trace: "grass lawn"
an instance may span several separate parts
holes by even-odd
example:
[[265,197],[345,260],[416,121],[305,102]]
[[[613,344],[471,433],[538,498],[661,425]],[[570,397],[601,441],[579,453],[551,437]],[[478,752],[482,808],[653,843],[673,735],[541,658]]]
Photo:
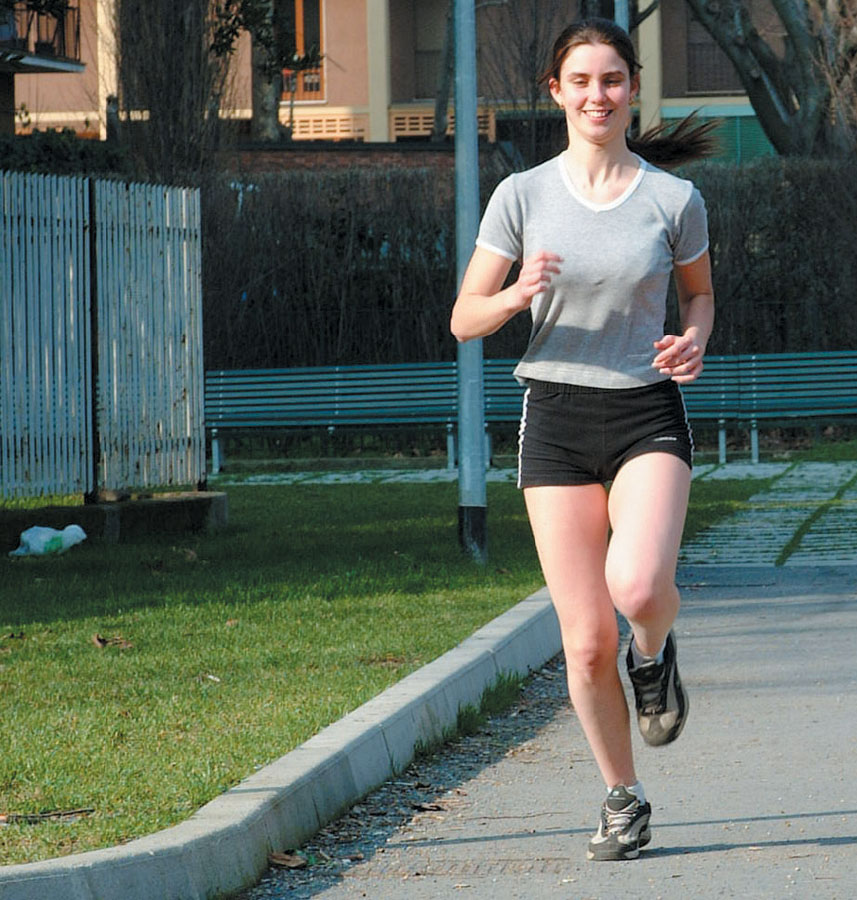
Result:
[[[62,557],[0,559],[0,716],[5,725],[0,767],[0,813],[26,815],[47,811],[92,810],[70,821],[46,818],[38,824],[12,823],[0,829],[0,864],[30,861],[118,843],[179,822],[204,803],[453,645],[542,585],[521,496],[512,485],[488,485],[490,563],[483,569],[462,555],[457,544],[457,488],[455,484],[247,486],[229,488],[230,528],[220,534],[157,539],[115,546],[86,542]],[[760,482],[701,483],[694,488],[687,535],[741,506]]]

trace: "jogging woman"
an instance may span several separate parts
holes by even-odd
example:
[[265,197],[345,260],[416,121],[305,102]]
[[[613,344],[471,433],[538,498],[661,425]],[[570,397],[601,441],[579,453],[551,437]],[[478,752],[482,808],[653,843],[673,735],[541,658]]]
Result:
[[[683,129],[680,135],[631,142],[625,137],[639,85],[639,68],[629,36],[609,20],[591,19],[570,25],[557,39],[545,80],[554,101],[565,111],[569,146],[560,156],[502,181],[489,201],[452,315],[451,329],[459,341],[490,335],[525,309],[532,314],[531,340],[514,374],[526,385],[519,439],[519,477],[543,573],[559,618],[571,699],[608,790],[597,831],[588,844],[590,860],[633,859],[650,839],[650,807],[634,765],[628,708],[617,664],[619,637],[617,609],[633,630],[626,663],[635,695],[638,726],[648,745],[673,742],[685,724],[689,702],[679,677],[672,626],[680,605],[675,576],[691,481],[692,439],[679,386],[698,378],[714,318],[705,206],[695,186],[645,161],[683,161],[707,150],[706,128]],[[681,326],[679,334],[663,334],[669,277],[676,281]],[[512,264],[522,263],[516,281],[504,288]]]

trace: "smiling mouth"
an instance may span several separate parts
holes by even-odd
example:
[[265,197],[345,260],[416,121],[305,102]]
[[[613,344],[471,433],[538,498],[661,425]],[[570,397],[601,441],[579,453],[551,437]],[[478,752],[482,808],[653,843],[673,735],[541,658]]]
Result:
[[591,119],[602,120],[606,119],[612,112],[612,110],[583,110],[584,114]]

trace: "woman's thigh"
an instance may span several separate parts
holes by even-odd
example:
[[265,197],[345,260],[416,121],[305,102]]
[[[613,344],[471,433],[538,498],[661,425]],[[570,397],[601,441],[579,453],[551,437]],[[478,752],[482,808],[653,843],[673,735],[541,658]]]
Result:
[[668,453],[652,452],[632,458],[620,470],[612,484],[608,504],[612,532],[606,563],[606,578],[616,602],[622,612],[623,599],[630,594],[632,601],[645,599],[645,595],[671,590],[674,585],[678,557],[690,490],[691,472],[686,463],[678,457]]
[[606,490],[599,484],[572,486],[542,486],[526,488],[524,492],[529,517],[543,573],[565,635],[573,633],[584,643],[610,637],[616,627],[615,613],[605,580],[605,564],[607,552],[609,523]]

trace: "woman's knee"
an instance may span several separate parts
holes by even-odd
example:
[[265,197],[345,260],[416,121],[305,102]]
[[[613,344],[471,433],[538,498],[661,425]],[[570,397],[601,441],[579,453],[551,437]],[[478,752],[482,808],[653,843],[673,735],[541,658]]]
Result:
[[615,607],[624,616],[632,622],[643,622],[661,618],[667,613],[675,615],[678,595],[673,576],[640,567],[635,569],[608,570],[606,574],[608,586]]
[[618,626],[615,620],[599,628],[583,629],[575,628],[563,629],[563,645],[567,668],[570,677],[588,682],[596,682],[606,673],[615,670],[619,644]]

